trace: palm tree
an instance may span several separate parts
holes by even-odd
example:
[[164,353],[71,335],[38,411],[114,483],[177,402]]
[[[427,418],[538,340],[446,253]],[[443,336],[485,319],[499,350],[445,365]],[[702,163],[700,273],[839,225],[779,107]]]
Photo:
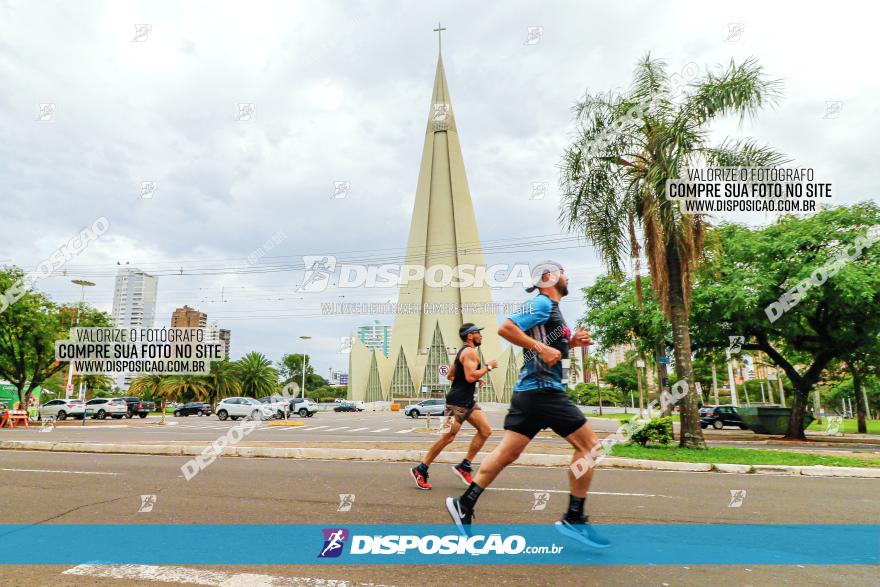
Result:
[[160,388],[165,377],[160,375],[141,375],[133,380],[129,388],[129,392],[133,395],[142,397],[146,399],[155,400],[160,399]]
[[[584,233],[597,249],[612,275],[622,275],[624,255],[640,256],[636,227],[641,227],[653,290],[672,326],[676,375],[693,389],[689,319],[692,278],[691,273],[702,257],[705,223],[699,215],[685,215],[664,196],[666,179],[686,178],[686,169],[707,166],[773,166],[786,162],[779,154],[752,141],[725,141],[716,147],[709,146],[709,124],[725,115],[754,116],[762,106],[773,105],[779,97],[779,82],[768,80],[755,60],[750,59],[737,66],[732,60],[727,68],[716,73],[707,71],[689,86],[681,101],[672,95],[674,81],[667,75],[665,62],[647,56],[637,64],[633,86],[624,94],[591,94],[575,106],[578,137],[564,152],[561,174],[562,209],[559,217],[569,230]],[[680,447],[705,448],[695,395],[689,393],[682,399]],[[637,293],[641,296],[641,281],[637,275]]]
[[164,401],[168,399],[172,399],[184,401],[188,400],[192,401],[206,399],[208,396],[208,385],[205,376],[189,375],[173,375],[165,378],[159,388],[159,392]]
[[112,378],[104,374],[90,374],[88,375],[74,375],[74,382],[76,384],[83,383],[85,388],[85,397],[89,400],[91,391],[98,389],[110,390],[113,385],[114,381]]
[[234,370],[241,387],[241,393],[251,397],[259,397],[271,394],[276,389],[278,381],[278,372],[272,367],[272,363],[263,354],[256,352],[251,352],[235,363]]
[[212,363],[210,373],[205,376],[208,393],[208,400],[213,407],[218,398],[241,395],[242,391],[241,384],[236,375],[236,365],[225,360]]

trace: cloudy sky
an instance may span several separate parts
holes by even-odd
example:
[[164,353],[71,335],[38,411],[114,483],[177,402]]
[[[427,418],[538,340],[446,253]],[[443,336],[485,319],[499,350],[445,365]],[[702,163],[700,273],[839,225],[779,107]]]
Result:
[[[58,273],[35,285],[60,303],[78,300],[79,292],[69,279],[83,276],[98,283],[86,293],[88,301],[109,312],[117,262],[160,275],[157,326],[168,325],[174,307],[192,305],[231,330],[233,357],[256,349],[273,359],[302,349],[298,336],[308,335],[319,374],[347,368],[347,356],[338,352],[339,338],[374,318],[321,316],[321,301],[396,301],[395,290],[359,290],[309,295],[297,293],[303,254],[376,257],[401,254],[405,248],[437,55],[436,22],[444,23],[444,60],[477,219],[484,242],[516,238],[532,244],[493,247],[486,262],[534,262],[550,257],[564,262],[575,287],[588,286],[603,268],[588,243],[540,244],[557,234],[559,157],[572,135],[571,106],[582,93],[626,88],[635,62],[647,52],[668,61],[670,72],[682,71],[691,61],[706,67],[755,56],[770,76],[785,81],[783,101],[751,122],[723,121],[715,129],[717,136],[752,137],[775,147],[832,184],[835,204],[879,198],[868,146],[877,142],[880,81],[866,69],[877,49],[876,24],[856,4],[742,2],[713,5],[694,2],[493,2],[156,2],[0,2],[0,263],[31,269],[98,216],[110,220],[110,230]],[[581,313],[577,293],[562,306],[571,322]],[[272,236],[284,239],[255,263],[249,262]],[[532,182],[549,183],[544,200],[530,199]],[[239,104],[255,105],[250,121],[237,121]],[[351,182],[346,198],[333,198],[336,182]],[[520,290],[496,291],[497,300],[519,300]],[[152,198],[141,198],[142,182],[157,182]],[[527,42],[529,27],[542,27],[538,42]],[[739,219],[759,224],[769,219],[756,216]],[[391,324],[393,316],[374,317]]]

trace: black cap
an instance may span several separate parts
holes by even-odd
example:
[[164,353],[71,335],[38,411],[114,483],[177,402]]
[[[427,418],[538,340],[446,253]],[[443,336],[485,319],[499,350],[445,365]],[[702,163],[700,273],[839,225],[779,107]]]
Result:
[[464,341],[470,333],[477,332],[483,330],[483,327],[480,327],[472,323],[464,323],[459,330],[459,334],[460,338]]

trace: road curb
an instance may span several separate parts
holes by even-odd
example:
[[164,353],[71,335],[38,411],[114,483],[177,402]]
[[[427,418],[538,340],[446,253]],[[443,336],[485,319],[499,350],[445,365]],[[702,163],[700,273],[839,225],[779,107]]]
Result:
[[[862,478],[880,478],[880,468],[832,467],[819,465],[809,466],[718,464],[647,460],[618,457],[607,457],[599,462],[598,467],[635,470],[714,472],[738,474],[752,474],[795,475],[814,477]],[[227,446],[222,448],[222,456],[249,458],[272,458],[314,460],[349,460],[383,462],[419,462],[424,454],[423,450],[295,447]],[[195,456],[201,454],[209,446],[120,444],[104,444],[96,443],[0,440],[0,449],[109,454],[127,454],[173,456]],[[568,467],[572,458],[568,455],[525,453],[516,461],[516,465],[533,466]],[[465,456],[466,452],[444,452],[436,459],[436,463],[457,464]]]

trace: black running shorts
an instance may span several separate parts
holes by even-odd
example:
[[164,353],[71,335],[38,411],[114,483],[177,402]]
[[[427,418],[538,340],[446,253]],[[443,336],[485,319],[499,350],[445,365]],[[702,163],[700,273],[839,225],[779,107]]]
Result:
[[504,429],[522,434],[532,439],[541,429],[550,428],[561,437],[565,437],[573,433],[587,422],[585,417],[581,411],[564,391],[552,389],[541,389],[532,391],[514,392],[510,408],[504,422]]

